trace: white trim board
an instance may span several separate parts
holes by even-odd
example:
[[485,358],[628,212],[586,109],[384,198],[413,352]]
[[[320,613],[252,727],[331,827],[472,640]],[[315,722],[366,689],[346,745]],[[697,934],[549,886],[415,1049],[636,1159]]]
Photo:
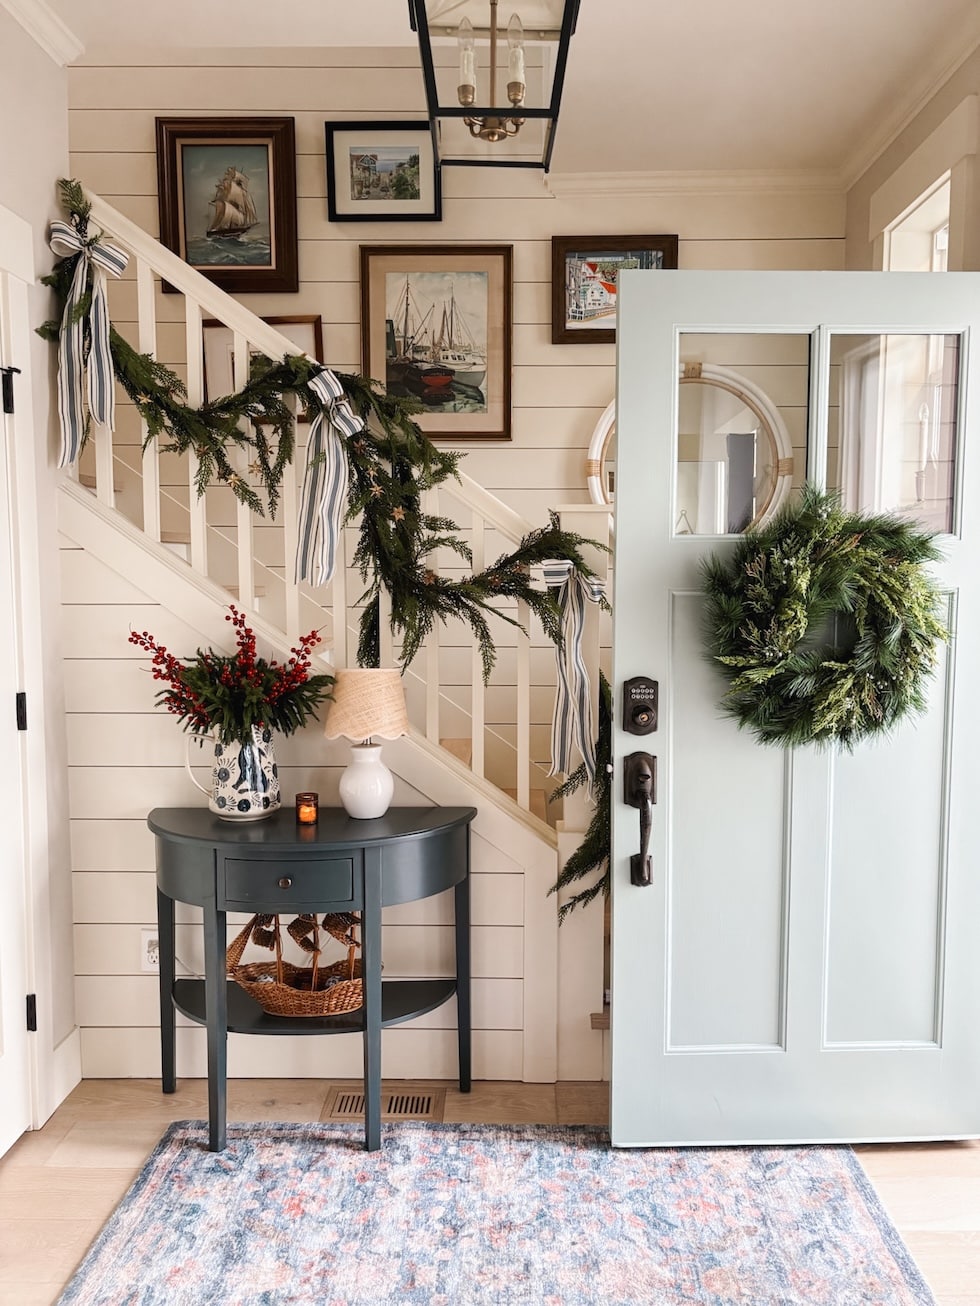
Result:
[[0,262],[6,271],[29,285],[35,281],[35,268],[32,231],[30,225],[21,217],[0,204]]
[[980,139],[980,101],[975,94],[964,98],[956,108],[904,161],[870,197],[868,241],[873,242],[880,234],[900,221],[930,187],[964,157],[976,153]]
[[980,8],[976,6],[964,30],[958,30],[951,36],[944,53],[937,58],[918,81],[913,82],[910,91],[884,120],[877,135],[873,128],[857,133],[858,147],[843,163],[840,170],[843,183],[847,189],[854,185],[901,135],[931,100],[980,46]]
[[56,64],[66,66],[79,58],[84,52],[84,44],[43,0],[0,0],[0,3]]

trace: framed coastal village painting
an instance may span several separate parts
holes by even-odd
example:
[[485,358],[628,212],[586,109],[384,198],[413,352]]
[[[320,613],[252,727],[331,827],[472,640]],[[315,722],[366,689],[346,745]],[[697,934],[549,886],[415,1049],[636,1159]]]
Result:
[[431,440],[510,440],[511,432],[512,246],[360,246],[362,371],[385,385],[390,394],[413,397],[423,408],[415,419]]
[[441,172],[436,165],[430,128],[428,122],[410,121],[330,122],[325,123],[328,215],[332,222],[381,221],[439,221],[442,215]]
[[156,118],[156,139],[161,242],[213,282],[232,293],[298,290],[295,130],[293,118]]
[[611,342],[615,340],[617,276],[624,269],[677,269],[678,235],[654,235],[650,236],[577,236],[552,238],[552,343],[590,343]]
[[[206,402],[235,393],[234,374],[234,334],[231,329],[216,319],[203,319],[204,381],[204,397]],[[320,362],[324,362],[323,330],[321,317],[317,314],[268,315],[261,319],[275,328],[306,353]],[[296,417],[298,422],[308,422],[308,416],[301,410]],[[261,357],[260,351],[251,350],[251,359]]]

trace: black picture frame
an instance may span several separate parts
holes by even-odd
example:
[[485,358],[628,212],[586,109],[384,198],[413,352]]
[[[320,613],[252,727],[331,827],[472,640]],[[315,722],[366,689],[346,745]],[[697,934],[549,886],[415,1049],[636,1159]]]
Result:
[[430,127],[427,121],[349,121],[325,123],[325,141],[328,217],[331,222],[405,222],[440,221],[442,216],[441,171],[436,163]]
[[293,117],[159,117],[155,119],[161,243],[217,285],[232,293],[298,291],[298,267],[295,130]]

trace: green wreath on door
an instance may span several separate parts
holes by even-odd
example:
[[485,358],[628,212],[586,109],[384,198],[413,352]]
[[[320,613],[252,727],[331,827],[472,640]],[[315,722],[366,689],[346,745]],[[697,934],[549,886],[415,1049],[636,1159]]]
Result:
[[835,494],[807,486],[798,500],[762,529],[745,533],[729,556],[708,558],[703,567],[706,651],[729,681],[720,706],[762,743],[782,745],[837,744],[849,751],[861,741],[885,734],[911,713],[924,709],[926,685],[949,633],[938,615],[941,595],[927,567],[941,556],[930,536],[896,515],[862,515],[844,510]]

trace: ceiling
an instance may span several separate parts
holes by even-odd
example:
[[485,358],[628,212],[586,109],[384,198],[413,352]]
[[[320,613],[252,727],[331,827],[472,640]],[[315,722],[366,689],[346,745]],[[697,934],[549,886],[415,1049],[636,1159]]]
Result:
[[[820,171],[853,179],[916,107],[980,40],[980,7],[975,0],[704,0],[682,6],[674,0],[582,0],[578,28],[572,42],[553,166],[556,172]],[[355,46],[366,47],[412,46],[407,0],[171,0],[157,6],[125,0],[47,0],[50,6],[89,50],[106,56],[113,47]]]

